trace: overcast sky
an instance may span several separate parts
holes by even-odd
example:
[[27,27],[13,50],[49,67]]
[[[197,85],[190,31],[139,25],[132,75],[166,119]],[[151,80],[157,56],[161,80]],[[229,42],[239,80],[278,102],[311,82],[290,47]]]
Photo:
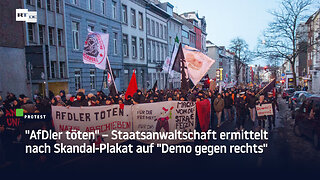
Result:
[[171,4],[175,6],[174,10],[179,14],[186,12],[194,11],[198,12],[200,17],[205,16],[207,23],[207,34],[208,32],[207,40],[211,41],[216,45],[229,47],[231,39],[238,37],[242,38],[247,41],[251,50],[255,49],[257,45],[257,38],[261,35],[263,30],[268,26],[268,23],[272,21],[273,17],[268,12],[268,11],[279,7],[279,0],[168,0]]

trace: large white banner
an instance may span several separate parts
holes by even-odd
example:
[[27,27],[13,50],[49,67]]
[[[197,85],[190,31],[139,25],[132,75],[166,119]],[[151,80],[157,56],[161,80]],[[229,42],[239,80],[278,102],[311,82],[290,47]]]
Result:
[[[133,118],[133,131],[148,132],[176,132],[174,131],[187,132],[194,131],[195,127],[196,119],[196,102],[174,101],[167,101],[165,102],[154,103],[148,104],[141,104],[132,106]],[[152,143],[150,142],[159,143],[175,144],[179,143],[187,141],[171,140],[152,140],[148,141],[141,141],[147,143]]]
[[106,69],[106,64],[108,51],[109,35],[109,34],[102,33],[98,32],[89,32],[86,39],[84,46],[83,55],[83,62],[86,64],[93,64],[98,68],[104,70]]
[[[114,141],[110,139],[111,137],[110,135],[112,130],[118,130],[124,132],[132,132],[132,119],[131,106],[120,107],[120,105],[111,105],[109,106],[103,106],[81,107],[72,107],[52,106],[52,115],[55,131],[60,132],[72,131],[91,132],[99,131],[99,138],[97,138],[103,142],[112,144],[116,143],[120,143],[120,141]],[[69,144],[75,143],[79,143],[79,141],[72,142],[68,141]],[[108,137],[105,137],[105,134],[108,134]]]
[[194,48],[187,46],[183,47],[183,51],[185,59],[189,77],[195,85],[198,84],[198,83],[208,71],[210,68],[215,62],[215,60],[214,60],[202,53],[198,50]]

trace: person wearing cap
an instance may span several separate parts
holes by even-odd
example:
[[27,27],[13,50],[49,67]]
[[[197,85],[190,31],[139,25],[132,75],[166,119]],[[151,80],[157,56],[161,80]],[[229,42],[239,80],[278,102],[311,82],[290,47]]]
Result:
[[222,112],[224,108],[225,104],[223,99],[222,98],[221,94],[218,94],[217,98],[215,99],[213,105],[214,103],[214,109],[216,113],[218,121],[217,127],[219,128],[221,124],[221,120]]

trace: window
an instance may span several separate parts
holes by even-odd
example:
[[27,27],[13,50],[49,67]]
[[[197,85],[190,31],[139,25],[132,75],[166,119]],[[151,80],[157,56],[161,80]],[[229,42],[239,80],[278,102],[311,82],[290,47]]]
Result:
[[102,29],[102,33],[107,33],[107,30],[106,29]]
[[112,18],[115,19],[116,19],[116,14],[117,12],[116,11],[117,3],[113,1],[112,2]]
[[139,71],[141,72],[141,77],[140,75],[141,79],[142,88],[145,88],[145,83],[144,70]]
[[127,87],[129,83],[129,77],[130,79],[129,74],[129,70],[128,69],[124,69],[124,77],[125,87]]
[[73,49],[75,50],[79,50],[79,23],[77,22],[72,22],[72,35]]
[[34,24],[30,23],[28,23],[28,36],[29,42],[35,42],[34,28]]
[[159,24],[160,23],[156,22],[156,35],[154,36],[159,37]]
[[61,13],[60,10],[60,0],[56,0],[56,11],[57,13]]
[[150,63],[151,60],[151,43],[149,40],[147,43],[147,58]]
[[93,0],[87,0],[88,9],[91,10],[93,10]]
[[167,30],[167,26],[164,26],[164,39],[167,39],[167,32],[168,34]]
[[39,42],[40,44],[44,44],[44,40],[45,34],[44,36],[45,30],[45,26],[43,25],[39,25]]
[[65,78],[65,62],[60,62],[60,78]]
[[106,12],[105,7],[105,0],[100,0],[101,10],[101,12],[104,16]]
[[55,61],[51,61],[51,78],[53,78],[51,79],[56,78],[56,62]]
[[123,55],[124,57],[128,57],[129,56],[128,41],[128,35],[124,34],[123,35]]
[[59,46],[63,46],[63,30],[62,29],[58,29],[58,44]]
[[52,11],[51,2],[51,0],[47,0],[47,10]]
[[157,45],[157,52],[156,61],[158,62],[160,59],[160,46],[158,42]]
[[131,23],[132,27],[136,27],[136,13],[134,9],[131,9],[131,17],[132,25]]
[[156,48],[154,40],[152,43],[152,53],[153,55],[152,62],[156,61]]
[[112,37],[114,37],[113,42],[114,48],[113,46],[114,50],[114,55],[117,55],[118,54],[117,43],[117,39],[118,33],[114,32],[113,34],[114,36]]
[[96,85],[95,80],[96,79],[95,74],[95,69],[90,69],[90,88],[92,89],[96,89]]
[[103,73],[103,88],[106,89],[107,87],[108,74],[106,70],[104,70]]
[[137,56],[137,41],[136,37],[132,37],[132,58],[136,58]]
[[128,23],[127,10],[127,6],[123,4],[122,5],[122,22],[126,24]]
[[49,45],[55,45],[54,40],[54,27],[49,27]]
[[141,60],[145,59],[144,58],[144,39],[140,38],[139,43],[140,57]]
[[164,25],[160,24],[160,38],[163,39],[163,26]]
[[33,0],[27,0],[26,3],[26,4],[33,5],[34,5]]
[[143,30],[143,13],[141,12],[140,11],[138,16],[139,20],[139,29],[142,30]]
[[37,4],[38,8],[42,8],[42,0],[37,0]]
[[151,35],[155,36],[155,23],[153,19],[151,22],[152,32],[151,30]]
[[72,0],[72,3],[76,5],[78,4],[78,0]]
[[75,69],[75,90],[78,91],[76,90],[81,89],[81,69]]
[[150,19],[148,17],[146,22],[147,24],[147,34],[150,35]]
[[90,31],[94,31],[94,26],[90,25],[88,25],[88,30]]
[[163,56],[162,58],[163,54],[163,45],[161,43],[160,46],[159,53],[160,53],[159,57],[160,61],[163,61]]

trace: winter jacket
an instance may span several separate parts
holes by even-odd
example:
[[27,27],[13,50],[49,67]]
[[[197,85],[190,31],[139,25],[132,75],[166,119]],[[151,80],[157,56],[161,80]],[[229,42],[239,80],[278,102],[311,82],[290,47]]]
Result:
[[256,103],[257,99],[256,96],[249,95],[246,100],[247,100],[248,106],[248,107],[252,109],[252,108],[256,108],[255,107],[257,103],[257,101]]
[[233,100],[231,96],[229,95],[230,96],[225,96],[224,101],[226,110],[227,109],[231,109],[231,108],[233,104]]
[[224,100],[222,98],[218,99],[220,98],[216,98],[214,101],[214,108],[216,112],[222,112],[222,110],[224,109],[225,103],[224,105]]

